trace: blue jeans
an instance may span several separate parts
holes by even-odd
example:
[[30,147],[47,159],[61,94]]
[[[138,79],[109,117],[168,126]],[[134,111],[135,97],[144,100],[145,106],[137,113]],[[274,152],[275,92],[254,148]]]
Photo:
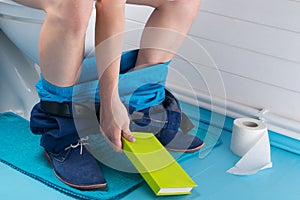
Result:
[[[135,66],[138,50],[134,50],[132,51],[124,52],[121,57],[119,83],[119,92],[122,102],[135,110],[142,110],[161,103],[165,100],[165,92],[164,88],[168,69],[168,62],[152,66],[143,69],[127,72]],[[35,134],[41,134],[41,146],[45,148],[46,151],[54,153],[59,152],[69,145],[74,143],[79,140],[78,129],[78,124],[75,125],[74,119],[70,117],[64,117],[47,113],[46,111],[42,109],[40,103],[38,103],[33,107],[31,114],[30,125],[31,131]],[[36,86],[40,99],[44,101],[49,101],[69,104],[70,110],[72,102],[79,103],[84,103],[89,102],[96,105],[101,101],[98,95],[98,80],[76,85],[71,87],[60,88],[49,83],[42,77]],[[83,63],[83,68],[86,65],[96,67],[96,63],[95,58],[88,58]],[[87,120],[79,125],[80,129],[85,130],[89,130],[91,126]]]

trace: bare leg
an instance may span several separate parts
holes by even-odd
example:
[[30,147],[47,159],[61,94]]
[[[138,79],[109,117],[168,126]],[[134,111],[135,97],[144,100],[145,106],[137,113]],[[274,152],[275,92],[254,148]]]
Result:
[[146,67],[151,65],[168,61],[172,58],[179,48],[181,44],[189,30],[192,23],[198,12],[198,9],[200,4],[200,0],[155,0],[157,1],[149,0],[127,0],[127,3],[132,4],[147,5],[155,8],[155,9],[148,20],[145,28],[142,35],[139,54],[137,60],[135,69]]
[[14,0],[17,2],[27,6],[44,10],[46,13],[46,18],[41,30],[39,42],[39,51],[40,65],[43,76],[47,81],[54,85],[62,87],[70,86],[75,84],[80,76],[81,66],[84,50],[84,45],[85,35],[88,23],[92,10],[93,0],[54,0],[56,1],[46,0],[42,1],[38,0]]
[[[39,53],[41,70],[44,78],[58,89],[76,84],[80,74],[84,48],[84,43],[85,35],[94,0],[19,0],[17,1],[29,6],[41,9],[46,12],[46,18],[41,30],[39,44]],[[83,123],[74,117],[75,123],[71,118],[53,115],[49,114],[46,110],[41,109],[42,105],[39,103],[33,108],[30,122],[32,127],[37,127],[30,129],[35,133],[42,134],[41,140],[41,144],[45,149],[44,153],[49,161],[53,164],[55,175],[64,183],[72,187],[83,190],[90,189],[96,189],[106,187],[106,182],[96,161],[88,151],[84,150],[83,144],[80,150],[75,148],[81,146],[68,146],[77,141],[80,145],[84,139],[78,140],[80,136],[78,130],[75,130],[74,124]],[[56,121],[55,125],[48,121]],[[60,155],[64,155],[63,161]]]

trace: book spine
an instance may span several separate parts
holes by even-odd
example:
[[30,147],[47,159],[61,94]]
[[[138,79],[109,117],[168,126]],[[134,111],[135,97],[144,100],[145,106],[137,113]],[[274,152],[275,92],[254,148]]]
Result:
[[146,169],[136,156],[134,154],[130,148],[126,143],[123,143],[124,147],[124,149],[128,151],[127,153],[125,150],[125,153],[129,159],[134,165],[135,167],[147,183],[156,195],[160,191],[160,187],[159,186],[155,180],[151,175],[151,172],[145,172],[147,171]]

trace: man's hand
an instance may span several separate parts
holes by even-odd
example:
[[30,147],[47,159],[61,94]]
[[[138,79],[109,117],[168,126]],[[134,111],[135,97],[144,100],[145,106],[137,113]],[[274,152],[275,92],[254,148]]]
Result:
[[100,129],[102,133],[108,140],[111,144],[114,150],[118,152],[122,152],[122,145],[121,138],[122,136],[129,141],[134,142],[135,140],[129,129],[129,124],[130,122],[127,111],[125,107],[118,97],[114,97],[111,102],[101,102],[100,113]]
[[130,134],[129,125],[130,121],[126,109],[119,98],[118,91],[118,79],[119,75],[120,61],[124,39],[123,38],[125,27],[125,6],[126,0],[97,0],[95,6],[96,10],[95,37],[95,49],[99,80],[100,82],[100,87],[99,95],[101,100],[100,115],[100,130],[106,137],[116,151],[122,151],[122,146],[121,137],[123,137],[130,141],[134,141],[134,137]]

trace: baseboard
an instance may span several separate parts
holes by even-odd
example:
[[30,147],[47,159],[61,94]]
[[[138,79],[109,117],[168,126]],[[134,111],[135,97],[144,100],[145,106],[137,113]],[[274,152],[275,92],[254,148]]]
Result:
[[[264,109],[260,110],[244,105],[216,97],[209,96],[209,95],[200,91],[192,91],[171,83],[167,83],[167,87],[175,93],[175,94],[180,100],[190,104],[204,108],[214,112],[234,118],[247,117],[255,118],[262,120],[266,122],[269,130],[300,141],[300,122],[274,114],[271,110]],[[216,126],[223,126],[223,124],[216,124]]]

